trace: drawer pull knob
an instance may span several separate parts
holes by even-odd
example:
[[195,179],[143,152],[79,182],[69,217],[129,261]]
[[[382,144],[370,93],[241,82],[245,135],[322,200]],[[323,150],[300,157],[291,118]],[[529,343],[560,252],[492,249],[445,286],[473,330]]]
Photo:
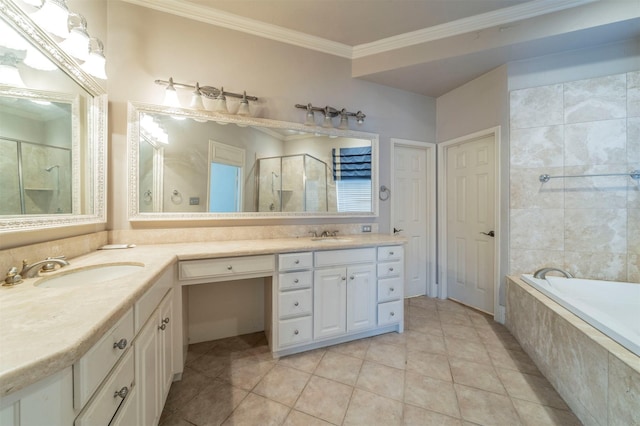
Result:
[[297,258],[294,262],[296,265],[300,263],[300,262]]
[[163,319],[162,322],[162,323],[167,324],[170,322],[170,318],[168,317],[167,317]]
[[227,270],[232,270],[233,266],[232,268],[232,265],[227,265]]
[[299,333],[300,332],[296,329],[294,332],[294,335],[298,335]]
[[390,256],[393,256],[394,254],[393,250],[392,252],[391,250],[389,253]]
[[356,278],[353,276],[354,275],[350,276],[350,280],[354,280]]
[[293,281],[295,284],[299,283],[299,279],[295,278],[297,279],[293,279],[295,280]]
[[163,324],[162,324],[157,328],[163,331],[165,330],[167,326],[166,325],[164,322]]
[[299,306],[299,302],[296,301],[294,304],[295,307]]
[[346,280],[346,277],[344,276],[340,278],[344,281]]
[[394,288],[392,286],[390,289],[390,292],[394,292]]
[[393,312],[394,311],[390,312],[390,316],[392,317],[396,314]]
[[125,399],[129,392],[129,391],[128,387],[124,386],[126,387],[122,387],[119,391],[115,391],[114,394],[114,398],[121,397],[119,398]]
[[128,343],[127,339],[123,338],[113,344],[113,346],[114,349],[121,349],[121,350],[125,349]]
[[393,266],[392,268],[391,266],[389,269],[390,272],[393,272],[394,270]]

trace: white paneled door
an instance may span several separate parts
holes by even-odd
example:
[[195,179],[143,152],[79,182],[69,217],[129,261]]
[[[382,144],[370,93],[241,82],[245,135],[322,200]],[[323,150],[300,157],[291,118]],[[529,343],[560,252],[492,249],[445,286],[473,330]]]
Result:
[[494,313],[495,255],[495,138],[493,134],[446,147],[446,192],[445,197],[446,209],[446,277],[448,296],[463,303],[489,313]]
[[391,224],[394,232],[398,231],[402,235],[408,238],[405,254],[406,262],[405,287],[404,292],[405,297],[409,297],[423,295],[436,296],[435,275],[435,158],[435,145],[426,143],[392,139],[392,156],[393,160],[392,173],[392,188],[390,200],[392,204],[392,213]]

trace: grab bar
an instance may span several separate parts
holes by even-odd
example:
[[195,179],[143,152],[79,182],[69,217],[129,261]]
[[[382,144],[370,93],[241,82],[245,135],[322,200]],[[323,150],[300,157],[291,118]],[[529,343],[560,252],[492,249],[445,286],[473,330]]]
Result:
[[548,174],[541,174],[539,177],[539,181],[543,183],[547,183],[550,179],[561,178],[571,178],[590,177],[613,176],[628,176],[635,180],[640,180],[640,169],[632,171],[628,173],[610,173],[600,174],[578,175],[551,176]]

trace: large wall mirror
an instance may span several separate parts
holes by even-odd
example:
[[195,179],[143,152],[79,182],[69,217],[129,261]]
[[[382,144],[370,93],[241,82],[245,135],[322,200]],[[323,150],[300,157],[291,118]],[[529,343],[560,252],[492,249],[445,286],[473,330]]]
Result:
[[305,126],[301,124],[221,114],[205,111],[166,107],[132,102],[129,106],[129,194],[130,220],[271,218],[286,217],[357,217],[376,216],[378,211],[377,183],[378,179],[378,138],[376,134]]
[[9,232],[105,222],[106,119],[107,104],[105,91],[12,1],[0,0],[0,64],[3,73],[0,82],[0,209],[0,232]]

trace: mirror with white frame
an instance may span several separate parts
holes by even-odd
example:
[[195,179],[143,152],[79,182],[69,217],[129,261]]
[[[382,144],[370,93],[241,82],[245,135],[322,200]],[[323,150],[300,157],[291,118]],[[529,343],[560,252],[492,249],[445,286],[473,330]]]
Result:
[[[26,13],[12,2],[0,0],[0,24],[4,40],[0,42],[0,61],[4,67],[13,72],[16,78],[12,80],[3,79],[0,85],[0,184],[3,202],[0,208],[0,232],[28,231],[64,226],[102,223],[106,221],[105,198],[107,100],[105,91],[45,32],[34,23]],[[46,65],[42,67],[32,67],[26,55],[35,56]]]
[[377,182],[378,178],[378,135],[369,133],[309,126],[301,124],[204,111],[130,102],[128,129],[129,157],[129,217],[131,221],[198,219],[224,219],[298,217],[370,217],[378,214]]

